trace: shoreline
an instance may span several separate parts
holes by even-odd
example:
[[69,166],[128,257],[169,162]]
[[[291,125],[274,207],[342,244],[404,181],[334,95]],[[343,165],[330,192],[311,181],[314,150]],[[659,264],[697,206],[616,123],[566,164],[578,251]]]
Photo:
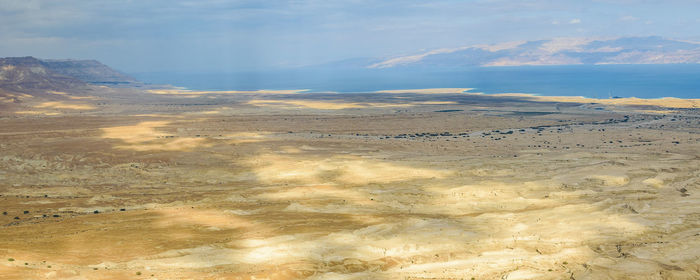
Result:
[[[668,97],[650,98],[628,97],[612,98],[606,99],[581,96],[547,96],[525,93],[494,93],[472,92],[473,88],[421,88],[417,89],[397,89],[360,92],[355,93],[399,94],[423,94],[427,95],[432,94],[436,95],[443,94],[458,94],[482,96],[507,97],[511,97],[522,98],[534,101],[545,102],[577,103],[588,104],[592,103],[608,105],[637,106],[654,106],[668,108],[681,108],[685,109],[700,108],[700,98],[688,98]],[[352,93],[325,91],[314,91],[307,89],[293,89],[281,90],[277,89],[273,90],[268,89],[248,90],[209,90],[205,91],[185,89],[152,89],[145,92],[158,95],[195,95],[218,94],[274,94],[295,95],[321,93],[348,94],[356,94]]]

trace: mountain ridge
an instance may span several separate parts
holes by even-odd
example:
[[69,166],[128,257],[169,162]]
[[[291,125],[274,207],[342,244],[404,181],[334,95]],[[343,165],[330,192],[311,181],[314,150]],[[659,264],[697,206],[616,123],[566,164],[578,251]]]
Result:
[[115,70],[95,60],[51,59],[41,59],[30,56],[24,57],[12,57],[0,58],[0,89],[13,92],[31,92],[51,90],[59,91],[85,89],[92,85],[108,85],[112,86],[135,85],[141,85],[136,79]]
[[610,39],[569,37],[544,40],[508,42],[490,45],[476,45],[453,48],[442,48],[414,54],[387,58],[365,66],[370,69],[406,68],[450,68],[472,66],[506,66],[551,65],[602,64],[651,64],[700,63],[700,43],[696,42],[668,39],[656,36],[646,37],[619,37]]

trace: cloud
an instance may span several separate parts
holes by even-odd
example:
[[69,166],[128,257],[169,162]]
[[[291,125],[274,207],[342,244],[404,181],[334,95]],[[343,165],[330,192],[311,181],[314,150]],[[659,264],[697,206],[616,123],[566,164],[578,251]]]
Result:
[[[227,69],[246,70],[253,67],[274,67],[286,61],[291,65],[312,65],[359,57],[394,57],[398,54],[410,54],[419,49],[435,50],[440,48],[570,36],[580,28],[580,36],[658,35],[668,37],[687,37],[700,28],[698,0],[603,0],[587,1],[565,0],[530,0],[526,1],[488,0],[463,1],[459,0],[390,0],[382,1],[360,0],[152,0],[105,0],[95,1],[73,0],[0,0],[0,53],[6,55],[23,54],[57,58],[66,57],[90,57],[107,62],[116,61],[116,66],[139,71],[167,70],[180,65],[183,69],[206,68],[214,63]],[[432,54],[418,53],[413,55],[396,59],[384,65],[411,63]],[[609,27],[626,21],[623,29]]]
[[637,17],[626,15],[628,16],[623,16],[618,19],[621,21],[636,21],[640,19]]

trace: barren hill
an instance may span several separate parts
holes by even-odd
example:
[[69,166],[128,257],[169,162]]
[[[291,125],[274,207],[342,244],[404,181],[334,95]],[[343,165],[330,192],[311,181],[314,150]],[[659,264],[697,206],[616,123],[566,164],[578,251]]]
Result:
[[86,88],[91,84],[115,86],[132,85],[141,85],[133,78],[119,72],[95,60],[43,60],[32,57],[9,57],[0,59],[0,89],[13,92],[34,93],[48,90],[63,91],[71,91]]
[[12,92],[31,93],[48,90],[61,90],[83,88],[89,84],[77,78],[60,74],[51,70],[45,63],[38,59],[33,57],[13,57],[11,58],[0,58],[0,89]]
[[42,60],[43,64],[49,69],[55,73],[76,78],[82,81],[93,84],[116,85],[120,85],[138,83],[135,79],[127,75],[117,71],[95,60],[81,60],[64,59],[60,60]]

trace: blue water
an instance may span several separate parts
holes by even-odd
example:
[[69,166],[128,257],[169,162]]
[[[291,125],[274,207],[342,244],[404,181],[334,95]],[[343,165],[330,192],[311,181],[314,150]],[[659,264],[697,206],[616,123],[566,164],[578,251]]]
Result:
[[453,87],[475,88],[475,92],[494,93],[527,93],[552,96],[580,96],[606,98],[613,96],[624,97],[656,98],[663,97],[700,98],[700,65],[584,65],[582,66],[533,66],[511,67],[481,67],[444,71],[411,71],[391,69],[372,70],[368,69],[311,69],[259,72],[219,73],[188,73],[178,72],[138,73],[133,75],[139,80],[155,84],[169,84],[195,90],[245,90],[268,89],[308,89],[313,91],[362,92],[391,89],[401,89]]

